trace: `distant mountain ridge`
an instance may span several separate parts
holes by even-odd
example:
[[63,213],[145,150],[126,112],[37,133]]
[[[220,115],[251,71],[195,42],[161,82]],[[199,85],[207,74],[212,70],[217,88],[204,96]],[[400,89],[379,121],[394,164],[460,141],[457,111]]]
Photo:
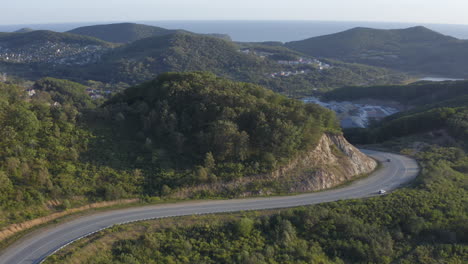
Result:
[[[123,82],[133,84],[154,78],[159,74],[167,72],[208,71],[230,79],[260,84],[268,87],[276,91],[289,91],[307,88],[311,91],[313,87],[321,88],[326,87],[338,87],[351,84],[357,85],[364,82],[379,83],[388,83],[389,79],[401,74],[381,68],[337,62],[333,62],[334,66],[324,70],[313,64],[300,64],[292,65],[279,63],[275,52],[283,56],[294,57],[296,53],[286,48],[256,47],[269,51],[263,53],[265,57],[253,52],[243,52],[240,45],[231,41],[205,35],[183,32],[176,32],[166,35],[142,39],[126,45],[121,46],[109,53],[103,55],[100,61],[96,64],[88,66],[79,73],[86,74],[86,79],[108,82]],[[271,77],[272,73],[282,73],[290,75],[286,77]],[[382,81],[378,76],[386,76]]]
[[[279,92],[283,92],[293,95],[297,91],[310,93],[319,89],[331,89],[347,85],[372,85],[394,83],[399,83],[407,78],[405,74],[381,68],[329,60],[321,61],[284,47],[279,43],[235,43],[222,34],[197,34],[181,30],[167,30],[159,28],[159,35],[143,38],[127,43],[110,43],[92,36],[48,31],[35,31],[27,33],[0,33],[0,70],[9,74],[27,78],[36,79],[46,76],[72,80],[83,83],[90,80],[112,83],[134,84],[152,79],[164,72],[208,71],[235,80],[260,84]],[[112,34],[119,32],[118,28],[127,27],[134,33],[135,24],[106,25],[91,27],[100,29],[113,28]],[[129,40],[128,36],[138,36],[124,33],[122,40]],[[136,25],[137,28],[154,29],[154,27]]]
[[34,29],[30,28],[22,28],[13,32],[16,33],[25,33],[35,31]]
[[[82,27],[68,31],[68,33],[93,37],[109,42],[116,43],[129,43],[146,38],[155,37],[173,34],[179,32],[189,32],[184,30],[172,30],[159,27],[133,23],[114,23],[116,24],[97,25]],[[225,34],[205,34],[207,35],[227,40],[231,40],[229,36]]]
[[411,72],[449,76],[468,76],[468,41],[444,35],[424,27],[419,26],[405,29],[384,30],[365,28],[356,28],[342,32],[308,39],[300,41],[291,42],[284,44],[289,48],[313,56],[331,58],[346,61],[384,67]]
[[165,35],[170,34],[175,32],[175,30],[170,30],[158,27],[145,25],[141,24],[127,23],[120,23],[116,24],[96,25],[77,28],[67,32],[69,33],[93,37],[109,42],[116,43],[129,43],[141,39],[145,38]]

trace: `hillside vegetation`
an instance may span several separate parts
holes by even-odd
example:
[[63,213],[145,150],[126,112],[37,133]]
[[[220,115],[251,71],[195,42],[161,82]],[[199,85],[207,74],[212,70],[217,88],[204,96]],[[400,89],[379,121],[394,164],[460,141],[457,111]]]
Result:
[[343,61],[360,63],[423,74],[428,74],[459,77],[467,77],[468,59],[468,41],[458,39],[440,34],[423,27],[414,27],[405,29],[384,30],[365,28],[355,28],[344,32],[287,43],[286,46],[290,48],[312,56],[338,59]]
[[[389,146],[387,140],[398,142],[412,136],[414,140],[398,145],[392,150],[414,156],[421,168],[421,173],[412,185],[383,196],[359,200],[342,201],[275,212],[257,212],[199,217],[183,217],[173,221],[157,220],[118,227],[96,234],[50,258],[47,263],[73,263],[77,261],[84,263],[235,263],[398,263],[402,264],[419,263],[465,263],[468,259],[467,249],[468,237],[468,157],[463,149],[468,141],[468,101],[463,99],[465,83],[439,83],[439,90],[447,89],[440,93],[425,84],[419,84],[401,88],[401,92],[408,88],[408,93],[396,93],[392,99],[414,103],[416,108],[385,119],[370,129],[355,130],[355,138],[347,136],[355,142],[364,143],[382,143],[373,147]],[[449,145],[435,141],[426,142],[413,148],[413,143],[424,140],[422,133],[445,130],[454,138]],[[421,99],[413,96],[413,89],[421,91]],[[375,88],[378,92],[395,87]],[[459,105],[449,105],[457,98]],[[382,97],[386,94],[374,93]]]
[[[314,105],[306,105],[299,101],[292,100],[256,85],[234,82],[206,73],[194,73],[180,74],[163,74],[157,79],[129,89],[106,103],[104,107],[97,108],[85,93],[82,85],[64,80],[45,78],[35,82],[36,95],[29,97],[21,87],[0,83],[0,227],[34,218],[90,202],[126,198],[160,196],[165,197],[179,188],[210,182],[222,182],[271,171],[305,151],[313,148],[324,132],[340,133],[333,112]],[[218,193],[217,196],[228,196],[230,193]]]
[[94,235],[63,250],[45,263],[118,263],[148,264],[153,263],[253,263],[397,263],[401,264],[424,263],[465,263],[468,259],[467,251],[468,235],[467,195],[468,159],[465,153],[459,149],[433,146],[416,155],[423,171],[414,186],[383,196],[359,200],[343,201],[275,212],[257,212],[226,215],[185,217],[174,220],[158,220],[117,227]]
[[48,78],[43,78],[35,82],[33,89],[40,91],[46,91],[50,99],[62,105],[70,104],[79,109],[84,108],[92,108],[94,105],[94,103],[86,92],[86,86],[71,81],[58,79],[47,77]]
[[[309,149],[315,145],[324,131],[339,131],[334,114],[330,111],[313,105],[306,105],[298,101],[288,99],[258,86],[244,83],[236,83],[208,73],[191,73],[183,74],[171,73],[161,75],[156,80],[128,89],[108,102],[104,108],[114,127],[113,133],[120,137],[115,140],[128,143],[133,150],[120,150],[121,154],[128,153],[130,157],[125,158],[129,165],[135,162],[155,164],[168,168],[190,170],[178,175],[174,175],[172,180],[163,182],[172,187],[182,184],[230,179],[267,172],[286,162],[300,152]],[[116,158],[112,153],[104,153],[99,155],[105,160],[111,161]],[[146,187],[162,185],[159,178],[153,184],[148,183]],[[138,157],[131,157],[132,153]]]

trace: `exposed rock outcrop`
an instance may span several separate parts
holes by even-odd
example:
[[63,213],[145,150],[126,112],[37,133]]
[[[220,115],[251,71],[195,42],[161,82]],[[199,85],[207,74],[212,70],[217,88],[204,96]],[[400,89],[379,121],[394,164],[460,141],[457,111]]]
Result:
[[[333,187],[350,180],[354,177],[372,172],[377,166],[377,162],[364,154],[352,145],[341,135],[334,135],[324,134],[316,148],[314,150],[299,158],[293,163],[290,170],[280,173],[280,177],[292,177],[297,179],[292,187],[292,191],[298,192],[313,191],[325,189]],[[316,169],[308,173],[306,168],[314,168]]]
[[[286,165],[269,174],[242,178],[231,182],[210,184],[181,189],[172,195],[173,197],[180,198],[192,197],[198,193],[205,192],[226,192],[235,193],[241,196],[248,196],[256,194],[264,194],[294,192],[307,192],[320,190],[334,187],[350,180],[355,177],[372,172],[377,166],[377,162],[364,154],[348,142],[342,135],[328,134],[324,134],[314,149],[297,157]],[[255,183],[258,187],[257,191],[248,186]]]

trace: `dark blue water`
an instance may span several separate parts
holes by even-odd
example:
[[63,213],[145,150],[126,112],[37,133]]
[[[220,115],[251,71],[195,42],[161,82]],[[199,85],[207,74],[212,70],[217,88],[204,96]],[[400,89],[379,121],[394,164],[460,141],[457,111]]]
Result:
[[[357,27],[366,27],[384,29],[396,29],[422,25],[441,33],[463,39],[468,39],[468,25],[454,25],[406,23],[356,22],[335,22],[313,21],[139,21],[139,23],[152,25],[170,29],[183,29],[198,33],[222,33],[230,35],[233,40],[246,42],[267,41],[280,41],[284,42],[304,39],[317,36],[334,33]],[[0,32],[9,32],[17,30],[24,27],[29,27],[35,29],[47,29],[62,32],[81,26],[100,24],[105,24],[102,22],[87,23],[48,24],[36,25],[16,25],[0,26]]]

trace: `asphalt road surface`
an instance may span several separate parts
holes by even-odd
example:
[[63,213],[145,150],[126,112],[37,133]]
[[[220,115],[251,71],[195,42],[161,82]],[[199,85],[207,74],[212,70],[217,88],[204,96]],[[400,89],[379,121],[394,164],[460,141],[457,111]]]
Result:
[[414,179],[419,174],[419,168],[415,160],[400,155],[368,150],[361,150],[366,154],[382,162],[382,168],[366,178],[354,182],[344,187],[321,192],[290,196],[212,201],[185,202],[181,203],[149,206],[104,212],[82,217],[72,221],[37,231],[23,238],[3,251],[0,256],[0,264],[18,264],[29,263],[38,264],[50,255],[67,245],[81,238],[114,225],[151,219],[189,215],[217,213],[294,207],[343,200],[369,197],[378,195],[378,190],[383,189],[389,192]]

